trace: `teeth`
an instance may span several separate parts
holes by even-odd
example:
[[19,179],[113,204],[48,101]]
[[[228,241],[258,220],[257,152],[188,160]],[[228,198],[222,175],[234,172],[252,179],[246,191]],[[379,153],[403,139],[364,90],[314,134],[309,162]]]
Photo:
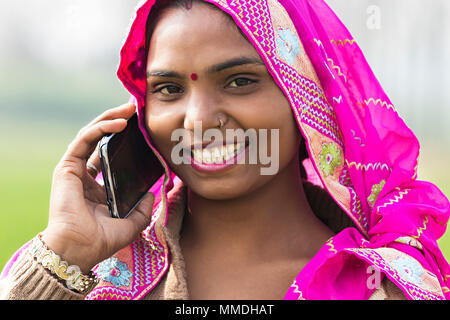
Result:
[[198,162],[209,164],[214,163],[221,163],[226,161],[234,157],[238,153],[242,150],[245,144],[241,143],[231,144],[224,146],[205,149],[193,149],[193,155],[194,159]]
[[194,149],[193,152],[194,159],[199,162],[202,162],[202,151],[197,149]]
[[226,148],[226,152],[227,154],[231,154],[233,153],[235,149],[235,145],[227,145]]
[[211,162],[215,163],[220,162],[223,158],[221,154],[221,151],[219,151],[219,148],[214,148],[212,152],[212,159],[213,161]]
[[205,149],[203,151],[203,157],[202,155],[204,163],[210,164],[212,162],[211,155],[210,151]]

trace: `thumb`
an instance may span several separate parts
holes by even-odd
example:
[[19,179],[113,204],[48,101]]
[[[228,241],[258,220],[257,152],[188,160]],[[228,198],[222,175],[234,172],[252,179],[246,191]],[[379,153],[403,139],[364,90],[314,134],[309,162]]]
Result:
[[138,232],[142,231],[150,224],[152,215],[153,207],[155,198],[154,193],[148,192],[141,201],[135,209],[127,219],[128,220],[132,221],[135,225]]
[[149,192],[143,198],[138,205],[126,219],[120,219],[108,218],[105,223],[108,225],[104,228],[109,231],[107,237],[108,237],[107,242],[110,243],[113,250],[112,254],[129,244],[136,239],[140,232],[141,232],[151,223],[152,210],[155,198],[153,194]]

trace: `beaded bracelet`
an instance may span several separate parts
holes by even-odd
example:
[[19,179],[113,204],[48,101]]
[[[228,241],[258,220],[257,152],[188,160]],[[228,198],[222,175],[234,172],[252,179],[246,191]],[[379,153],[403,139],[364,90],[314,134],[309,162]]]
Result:
[[82,294],[86,294],[95,287],[95,286],[99,281],[92,271],[87,275],[83,274],[77,265],[70,265],[70,267],[66,261],[61,261],[60,257],[52,251],[47,248],[39,233],[32,241],[30,249],[33,257],[45,268],[55,275],[61,280],[65,281],[66,286],[70,289],[78,292]]

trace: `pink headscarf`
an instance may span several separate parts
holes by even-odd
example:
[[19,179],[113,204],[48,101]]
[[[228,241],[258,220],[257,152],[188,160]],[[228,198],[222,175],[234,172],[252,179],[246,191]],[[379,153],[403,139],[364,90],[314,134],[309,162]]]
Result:
[[[207,0],[231,16],[257,50],[276,82],[289,100],[300,131],[305,138],[313,172],[336,202],[354,222],[357,228],[347,228],[328,241],[315,257],[300,272],[286,295],[285,299],[367,299],[375,289],[369,285],[372,275],[370,266],[381,272],[399,287],[409,299],[444,299],[450,297],[449,288],[450,268],[436,242],[445,233],[450,211],[449,201],[438,188],[430,183],[416,180],[420,143],[398,114],[373,74],[356,42],[345,27],[323,0],[270,0],[252,1],[230,0]],[[147,17],[155,0],[148,0],[139,8],[121,52],[121,59],[118,75],[137,103],[141,129],[152,148],[156,151],[146,130],[144,117],[146,81],[145,77],[146,59],[145,36]],[[154,187],[159,205],[155,210],[155,220],[160,215],[169,191],[179,180],[164,162],[167,172]],[[150,239],[155,226],[153,222],[145,234]],[[164,246],[164,240],[157,237],[155,232],[152,239]],[[163,274],[167,268],[161,268]]]

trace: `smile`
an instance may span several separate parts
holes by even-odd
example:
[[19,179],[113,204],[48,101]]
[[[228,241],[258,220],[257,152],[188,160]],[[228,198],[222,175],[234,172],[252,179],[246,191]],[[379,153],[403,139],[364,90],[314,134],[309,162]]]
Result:
[[224,146],[219,147],[215,147],[200,149],[194,149],[191,154],[191,155],[196,162],[207,164],[211,164],[215,163],[217,164],[225,162],[231,159],[245,148],[245,143],[237,143],[235,144],[228,144]]
[[222,146],[211,147],[200,149],[200,148],[192,150],[192,152],[186,152],[188,160],[192,167],[200,171],[213,172],[226,169],[238,163],[239,160],[244,156],[248,149],[248,145],[245,143],[237,143],[233,144],[229,144]]

